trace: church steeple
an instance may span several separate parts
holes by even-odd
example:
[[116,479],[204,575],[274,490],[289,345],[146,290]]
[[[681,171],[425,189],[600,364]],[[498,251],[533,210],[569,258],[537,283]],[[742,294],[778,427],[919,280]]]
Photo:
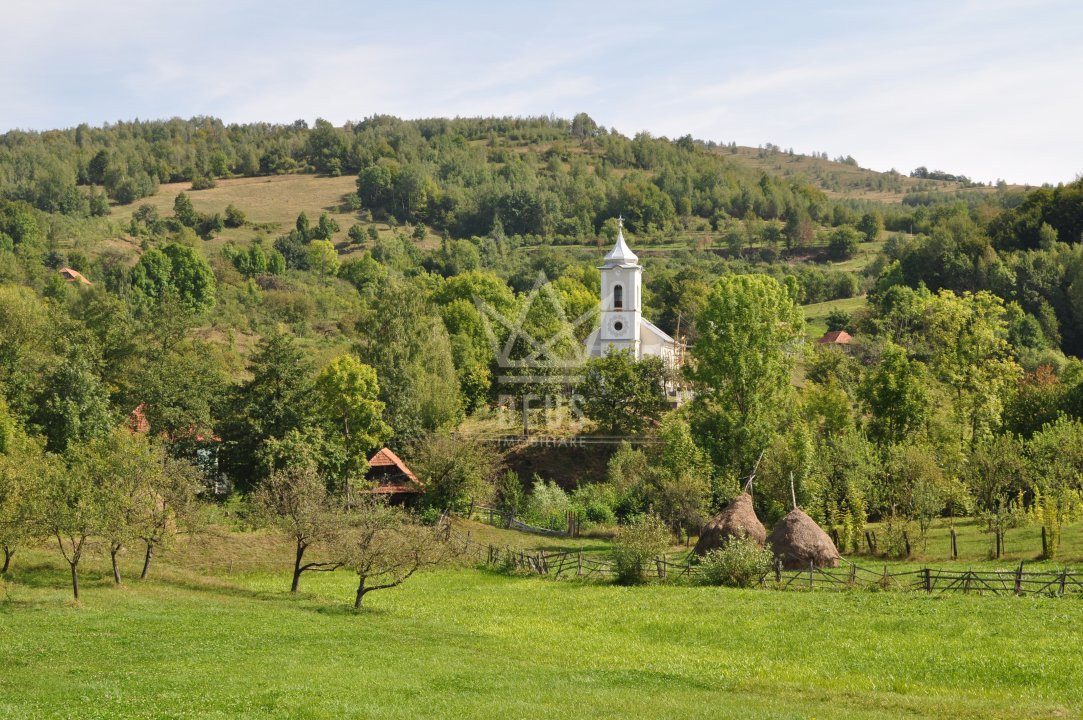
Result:
[[614,265],[634,265],[638,264],[638,257],[628,246],[623,235],[623,218],[619,217],[618,237],[613,248],[604,258],[605,266],[610,267]]
[[635,359],[641,359],[640,343],[642,292],[642,268],[635,253],[630,249],[623,235],[623,219],[618,217],[619,223],[617,240],[599,268],[601,272],[601,321],[598,333],[598,354],[603,354],[609,349],[629,350]]

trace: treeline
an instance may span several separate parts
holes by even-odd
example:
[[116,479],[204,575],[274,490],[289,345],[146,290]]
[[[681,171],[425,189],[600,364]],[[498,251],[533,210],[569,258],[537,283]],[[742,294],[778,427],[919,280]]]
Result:
[[160,183],[187,181],[196,189],[212,186],[216,178],[304,172],[358,175],[358,203],[378,217],[428,225],[457,238],[495,234],[534,236],[557,242],[595,237],[606,218],[623,215],[632,231],[642,233],[671,231],[681,219],[700,218],[717,231],[730,219],[782,220],[789,242],[799,245],[807,240],[808,225],[837,225],[857,221],[805,180],[783,178],[753,170],[729,158],[718,145],[683,137],[673,141],[640,133],[631,138],[598,126],[584,113],[570,121],[551,117],[401,120],[379,115],[338,128],[320,119],[310,129],[306,123],[226,125],[214,118],[123,122],[98,128],[81,125],[72,129],[41,132],[12,131],[0,136],[0,197],[25,201],[42,210],[77,215],[109,213],[108,199],[124,205],[156,192]]
[[949,289],[956,292],[988,290],[1008,302],[1017,304],[1026,315],[1023,344],[1035,349],[1058,348],[1071,355],[1083,354],[1083,231],[1083,180],[1068,185],[1031,190],[1017,206],[999,212],[987,205],[956,203],[934,207],[925,214],[931,222],[912,238],[890,237],[885,249],[889,263],[876,284],[881,291],[897,283],[916,288],[922,285],[932,290]]

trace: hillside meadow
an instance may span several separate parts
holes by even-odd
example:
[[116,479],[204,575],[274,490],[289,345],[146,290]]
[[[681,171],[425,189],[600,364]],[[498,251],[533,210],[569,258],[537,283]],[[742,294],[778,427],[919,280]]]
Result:
[[[1028,718],[1077,716],[1083,708],[1083,670],[1075,661],[1083,635],[1083,606],[1075,598],[1024,598],[885,592],[785,592],[663,585],[626,588],[607,584],[506,575],[469,566],[422,573],[397,589],[372,594],[359,614],[349,609],[354,577],[346,572],[306,574],[298,597],[288,594],[288,549],[263,532],[230,533],[186,544],[154,567],[151,580],[113,586],[106,559],[95,555],[86,563],[81,603],[72,604],[65,571],[46,545],[20,556],[0,594],[0,638],[4,659],[0,682],[0,717],[67,718],[300,718],[541,717],[794,718]],[[538,546],[536,537],[463,524],[479,541]],[[588,538],[549,545],[603,552],[606,541]],[[126,577],[136,577],[135,552],[122,564]]]

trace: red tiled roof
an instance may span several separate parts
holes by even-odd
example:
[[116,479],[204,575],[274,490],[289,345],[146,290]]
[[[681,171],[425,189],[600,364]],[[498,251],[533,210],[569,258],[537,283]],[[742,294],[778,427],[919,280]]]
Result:
[[385,446],[369,459],[369,466],[374,467],[391,466],[395,467],[413,482],[420,484],[420,483],[414,474],[396,454]]
[[391,450],[385,447],[378,451],[369,461],[370,470],[377,468],[392,468],[398,471],[398,476],[384,477],[377,485],[366,492],[370,494],[382,494],[417,493],[423,491],[423,485],[399,457]]
[[844,330],[835,330],[827,333],[817,341],[820,344],[848,344],[852,341],[852,336]]

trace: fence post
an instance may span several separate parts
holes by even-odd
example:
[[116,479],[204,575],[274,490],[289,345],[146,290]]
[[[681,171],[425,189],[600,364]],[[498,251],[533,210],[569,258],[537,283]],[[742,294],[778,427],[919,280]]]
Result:
[[924,584],[926,592],[931,592],[932,587],[931,582],[931,570],[927,567],[923,569],[924,579]]
[[656,556],[655,560],[658,579],[665,579],[665,574],[664,555],[662,556]]
[[538,556],[539,574],[544,574],[548,572],[548,569],[546,561],[546,554],[544,550],[539,550]]
[[777,583],[781,583],[782,577],[782,563],[781,558],[776,558],[775,567],[775,578]]
[[1015,575],[1015,595],[1022,595],[1022,583],[1023,569],[1024,563],[1021,561]]
[[809,590],[813,590],[813,582],[814,562],[810,560],[809,567]]
[[950,530],[951,556],[952,559],[958,559],[957,542],[957,535],[953,526]]
[[855,563],[851,563],[848,582],[851,587],[856,584],[856,569],[857,567]]
[[1061,574],[1059,588],[1058,596],[1063,596],[1065,591],[1067,568],[1065,568]]
[[904,541],[906,556],[909,557],[911,553],[911,545],[907,530],[903,530],[902,535]]
[[1046,529],[1044,524],[1041,529],[1042,555],[1043,559],[1044,558],[1048,557],[1048,549]]
[[583,574],[583,558],[582,549],[578,553],[577,577],[581,577]]
[[1001,556],[1002,550],[1002,531],[1000,527],[997,527],[995,531],[995,556],[998,560]]

